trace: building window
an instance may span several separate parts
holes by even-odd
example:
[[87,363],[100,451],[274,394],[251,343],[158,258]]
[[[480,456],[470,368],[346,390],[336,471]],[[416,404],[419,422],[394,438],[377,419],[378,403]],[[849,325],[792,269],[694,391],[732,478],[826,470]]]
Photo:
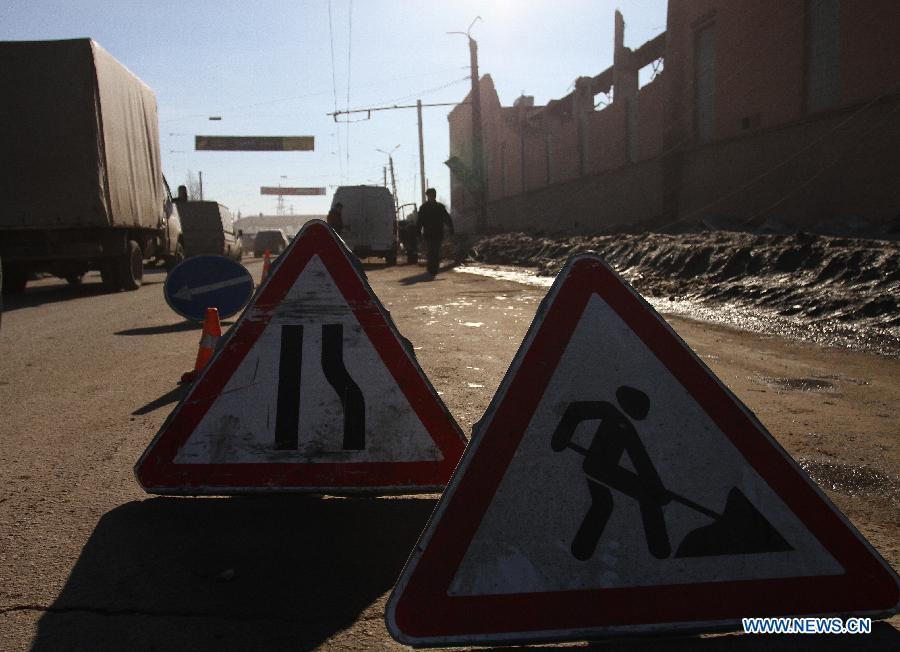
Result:
[[710,142],[714,136],[715,70],[715,25],[709,25],[699,30],[696,35],[695,51],[695,132],[697,140],[701,143]]
[[839,16],[840,4],[839,0],[806,0],[805,76],[805,107],[808,114],[827,110],[836,107],[838,102],[839,58]]

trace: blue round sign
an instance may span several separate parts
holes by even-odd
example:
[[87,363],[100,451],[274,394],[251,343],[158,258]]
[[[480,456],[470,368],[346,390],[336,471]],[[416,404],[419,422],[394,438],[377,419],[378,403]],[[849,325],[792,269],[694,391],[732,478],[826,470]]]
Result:
[[237,313],[247,305],[254,291],[254,282],[248,270],[238,262],[223,256],[203,255],[187,259],[175,266],[168,274],[164,284],[164,295],[169,306],[178,314],[191,321],[203,321],[207,308],[212,307],[217,308],[221,319],[227,318]]

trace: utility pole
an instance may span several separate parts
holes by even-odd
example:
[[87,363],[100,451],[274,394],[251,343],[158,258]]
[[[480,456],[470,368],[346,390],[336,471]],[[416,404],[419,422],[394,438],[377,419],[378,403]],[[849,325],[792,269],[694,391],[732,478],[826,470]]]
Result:
[[420,99],[417,102],[418,129],[419,153],[419,165],[420,169],[419,173],[421,184],[421,192],[420,205],[424,203],[426,199],[425,194],[426,189],[425,180],[424,146],[423,135],[422,104]]
[[397,211],[399,206],[398,202],[396,181],[392,155],[389,155],[389,164],[391,177],[392,191],[394,199],[395,207],[395,212]]
[[387,178],[387,166],[383,166],[383,184],[386,189],[388,187]]
[[[394,166],[392,156],[393,152],[401,146],[398,144],[389,152],[376,148],[376,151],[388,155],[391,178],[392,190],[394,198],[395,208],[395,212],[398,210],[399,206]],[[387,185],[385,179],[385,186]]]
[[486,229],[487,223],[486,188],[483,153],[484,149],[481,108],[480,85],[478,66],[477,41],[471,37],[470,32],[473,25],[481,19],[479,15],[472,22],[466,32],[448,32],[448,34],[462,34],[468,38],[470,57],[472,113],[472,169],[478,186],[473,193],[477,209],[476,230],[482,234]]
[[203,198],[203,182],[202,171],[198,171],[199,179],[199,189],[200,199],[202,202]]

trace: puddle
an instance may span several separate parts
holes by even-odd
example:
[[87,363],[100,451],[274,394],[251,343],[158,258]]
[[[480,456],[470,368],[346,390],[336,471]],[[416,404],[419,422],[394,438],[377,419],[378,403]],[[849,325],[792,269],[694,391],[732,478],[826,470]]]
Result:
[[790,391],[823,391],[833,389],[834,384],[828,380],[817,378],[781,378],[761,377],[762,382],[775,388]]
[[[700,299],[671,296],[666,297],[641,295],[658,313],[724,325],[736,329],[764,335],[774,335],[814,343],[818,345],[866,351],[890,357],[900,357],[900,339],[894,329],[861,326],[834,320],[821,320],[812,325],[808,318],[779,314],[752,306],[738,305],[718,302],[714,303]],[[554,276],[542,276],[527,268],[498,265],[468,264],[454,268],[456,273],[468,273],[548,289],[554,281]]]
[[896,504],[900,505],[900,480],[865,466],[854,466],[840,463],[805,460],[798,460],[801,468],[809,474],[812,479],[824,489],[835,491],[852,496],[878,495],[886,498]]

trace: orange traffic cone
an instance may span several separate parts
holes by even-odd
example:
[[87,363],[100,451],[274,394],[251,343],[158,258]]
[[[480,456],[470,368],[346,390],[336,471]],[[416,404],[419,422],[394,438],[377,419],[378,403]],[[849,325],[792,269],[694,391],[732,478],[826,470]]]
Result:
[[209,361],[213,354],[218,340],[221,335],[221,328],[217,308],[207,308],[202,330],[199,347],[194,369],[183,374],[180,382],[185,383],[193,381],[206,365]]
[[262,271],[261,278],[261,283],[264,282],[269,272],[270,267],[271,263],[270,256],[270,252],[267,248],[264,252],[264,258]]

